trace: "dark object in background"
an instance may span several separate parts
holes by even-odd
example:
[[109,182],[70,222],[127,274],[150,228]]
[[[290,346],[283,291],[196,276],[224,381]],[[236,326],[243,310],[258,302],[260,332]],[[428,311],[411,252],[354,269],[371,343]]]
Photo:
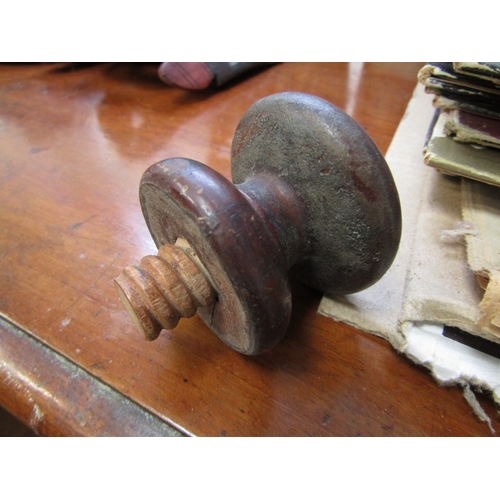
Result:
[[212,86],[218,87],[246,72],[272,63],[240,62],[214,62],[210,63],[202,62],[163,62],[158,69],[158,73],[161,80],[168,84],[173,86],[191,90],[202,90]]

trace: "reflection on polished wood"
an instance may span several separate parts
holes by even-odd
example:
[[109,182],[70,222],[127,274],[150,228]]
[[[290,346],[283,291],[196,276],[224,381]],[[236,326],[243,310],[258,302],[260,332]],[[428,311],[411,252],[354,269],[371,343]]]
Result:
[[[142,173],[152,164],[167,157],[182,156],[203,162],[230,178],[230,144],[239,119],[256,100],[272,93],[291,90],[315,94],[345,109],[364,127],[384,153],[388,147],[416,83],[416,74],[421,64],[282,63],[252,73],[221,89],[192,92],[168,87],[157,77],[157,65],[0,65],[0,315],[0,404],[41,435],[172,434],[176,428],[186,434],[205,436],[299,436],[491,435],[488,426],[477,418],[457,387],[439,387],[428,372],[397,353],[383,340],[317,314],[320,294],[294,284],[292,327],[284,340],[271,352],[255,357],[244,357],[222,344],[197,317],[182,320],[174,332],[164,331],[154,343],[142,340],[121,304],[112,282],[124,267],[157,252],[142,217],[137,191]],[[499,417],[487,395],[479,400],[498,430]]]

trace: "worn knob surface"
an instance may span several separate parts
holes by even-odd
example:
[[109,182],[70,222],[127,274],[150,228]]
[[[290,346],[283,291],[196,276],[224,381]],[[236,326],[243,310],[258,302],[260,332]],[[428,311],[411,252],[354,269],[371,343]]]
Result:
[[[182,158],[167,159],[152,166],[144,173],[140,186],[140,200],[147,225],[158,248],[168,245],[182,248],[206,292],[175,278],[165,280],[161,271],[159,278],[148,266],[126,270],[116,281],[122,299],[146,338],[155,338],[162,328],[172,328],[173,322],[164,318],[191,315],[194,308],[205,322],[226,344],[244,354],[256,354],[270,349],[285,335],[289,324],[292,305],[289,278],[293,277],[307,285],[329,294],[346,294],[359,291],[375,283],[389,268],[397,252],[401,231],[401,213],[398,194],[389,169],[381,153],[361,127],[340,109],[317,97],[300,93],[281,93],[262,99],[250,108],[239,123],[232,143],[231,162],[233,184],[210,168],[193,160]],[[180,287],[193,295],[185,314],[177,309],[165,282]],[[177,265],[161,262],[175,274]],[[196,294],[207,297],[204,301],[195,298]],[[169,306],[160,305],[164,297]]]

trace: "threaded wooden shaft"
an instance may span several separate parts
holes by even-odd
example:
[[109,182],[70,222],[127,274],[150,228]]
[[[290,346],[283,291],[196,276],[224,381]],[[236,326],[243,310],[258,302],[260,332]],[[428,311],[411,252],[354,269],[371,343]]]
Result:
[[147,340],[155,340],[163,329],[174,329],[181,317],[190,317],[194,315],[199,307],[205,307],[214,302],[216,294],[210,282],[201,268],[201,264],[190,253],[187,249],[176,245],[167,244],[159,248],[158,256],[147,256],[141,259],[140,266],[127,266],[115,280],[115,286],[124,305],[131,318]]

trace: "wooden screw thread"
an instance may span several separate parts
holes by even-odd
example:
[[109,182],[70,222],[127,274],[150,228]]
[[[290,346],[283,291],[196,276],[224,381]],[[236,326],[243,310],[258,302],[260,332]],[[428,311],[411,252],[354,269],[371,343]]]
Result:
[[147,340],[153,340],[158,337],[162,329],[174,329],[181,317],[190,317],[194,315],[199,307],[206,307],[215,301],[215,291],[202,268],[201,264],[189,250],[176,245],[167,244],[159,248],[158,256],[147,256],[141,259],[140,266],[127,266],[115,280],[115,285],[119,295],[127,311],[137,327],[143,334]]

